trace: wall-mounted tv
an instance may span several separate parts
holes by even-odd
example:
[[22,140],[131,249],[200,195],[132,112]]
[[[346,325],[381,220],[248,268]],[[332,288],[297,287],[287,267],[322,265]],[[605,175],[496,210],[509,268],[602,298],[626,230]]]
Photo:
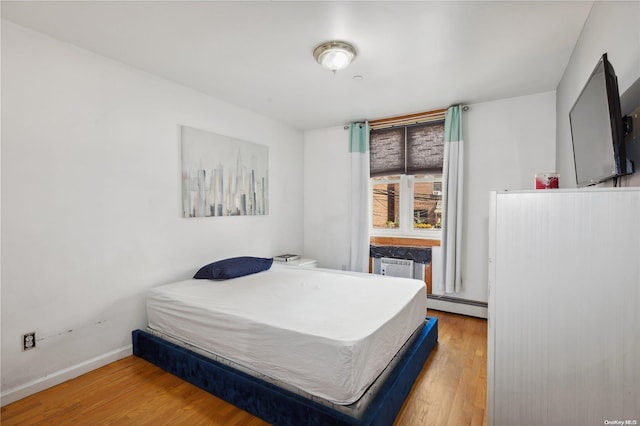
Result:
[[601,58],[570,111],[570,122],[573,146],[577,186],[582,187],[592,185],[633,172],[628,169],[625,150],[623,122],[616,74],[605,53]]

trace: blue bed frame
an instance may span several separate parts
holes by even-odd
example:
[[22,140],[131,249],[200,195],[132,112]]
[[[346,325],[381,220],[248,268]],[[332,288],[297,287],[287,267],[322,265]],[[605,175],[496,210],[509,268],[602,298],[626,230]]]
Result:
[[426,360],[437,342],[438,336],[437,318],[426,318],[422,328],[404,351],[404,356],[395,362],[393,369],[385,375],[384,382],[379,384],[377,391],[364,410],[358,410],[356,415],[350,415],[314,401],[242,372],[142,330],[133,330],[132,335],[134,354],[202,389],[274,425],[392,425]]

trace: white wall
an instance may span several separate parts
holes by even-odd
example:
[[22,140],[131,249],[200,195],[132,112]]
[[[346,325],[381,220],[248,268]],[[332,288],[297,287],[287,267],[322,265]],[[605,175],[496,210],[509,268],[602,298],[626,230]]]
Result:
[[[560,183],[561,187],[572,187],[576,186],[569,116],[569,112],[579,94],[603,53],[607,53],[617,75],[620,95],[624,94],[640,76],[640,2],[610,1],[595,1],[570,60],[557,89],[556,109],[557,113],[557,148],[556,155],[557,169],[561,176]],[[638,174],[633,178],[638,180]],[[635,185],[640,186],[640,181]],[[636,163],[636,169],[640,168]]]
[[463,129],[465,141],[465,177],[462,252],[463,261],[462,269],[463,291],[454,296],[462,298],[486,302],[488,298],[487,280],[489,195],[490,191],[499,190],[534,189],[534,173],[555,171],[555,93],[548,92],[539,94],[471,105],[470,110],[463,115]]
[[304,132],[304,251],[305,256],[318,260],[318,267],[347,270],[349,264],[350,246],[350,182],[349,131],[342,126]]
[[[211,98],[184,87],[4,21],[2,25],[2,349],[2,404],[130,352],[130,331],[146,325],[144,294],[150,287],[180,279],[190,278],[200,266],[223,257],[239,255],[272,256],[281,252],[302,252],[303,244],[302,133],[258,115]],[[270,186],[270,211],[269,216],[181,219],[180,154],[178,126],[182,124],[269,146]],[[21,334],[32,331],[37,332],[37,349],[21,353]]]
[[[535,172],[554,171],[555,165],[555,93],[550,92],[534,95],[472,105],[463,116],[466,162],[463,252],[463,292],[455,296],[472,300],[487,301],[487,232],[490,191],[505,189],[532,189]],[[305,132],[304,139],[305,213],[304,232],[305,255],[317,259],[319,266],[339,269],[348,264],[350,235],[349,212],[349,186],[350,166],[348,148],[348,132],[341,126]]]

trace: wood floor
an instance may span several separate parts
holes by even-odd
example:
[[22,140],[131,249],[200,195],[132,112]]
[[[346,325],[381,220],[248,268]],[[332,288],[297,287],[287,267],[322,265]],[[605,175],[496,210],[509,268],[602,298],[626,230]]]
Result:
[[[6,406],[0,411],[0,421],[3,426],[16,425],[242,425],[267,425],[263,421],[171,375],[141,359],[131,356]],[[486,425],[486,365],[487,325],[485,320],[430,310],[428,314],[439,318],[439,341],[423,368],[412,390],[396,420],[395,425]]]

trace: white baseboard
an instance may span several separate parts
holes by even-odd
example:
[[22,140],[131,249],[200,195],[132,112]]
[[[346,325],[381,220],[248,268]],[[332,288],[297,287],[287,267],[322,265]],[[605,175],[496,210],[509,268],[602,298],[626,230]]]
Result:
[[132,354],[132,345],[128,345],[123,347],[99,356],[93,358],[71,367],[64,369],[42,378],[34,380],[30,382],[8,390],[0,395],[0,405],[4,406],[18,400],[74,378],[93,370],[128,356]]
[[436,298],[427,298],[427,316],[429,308],[430,309],[453,313],[476,317],[487,319],[488,317],[488,310],[486,306],[481,306],[459,303],[443,300],[439,300]]

